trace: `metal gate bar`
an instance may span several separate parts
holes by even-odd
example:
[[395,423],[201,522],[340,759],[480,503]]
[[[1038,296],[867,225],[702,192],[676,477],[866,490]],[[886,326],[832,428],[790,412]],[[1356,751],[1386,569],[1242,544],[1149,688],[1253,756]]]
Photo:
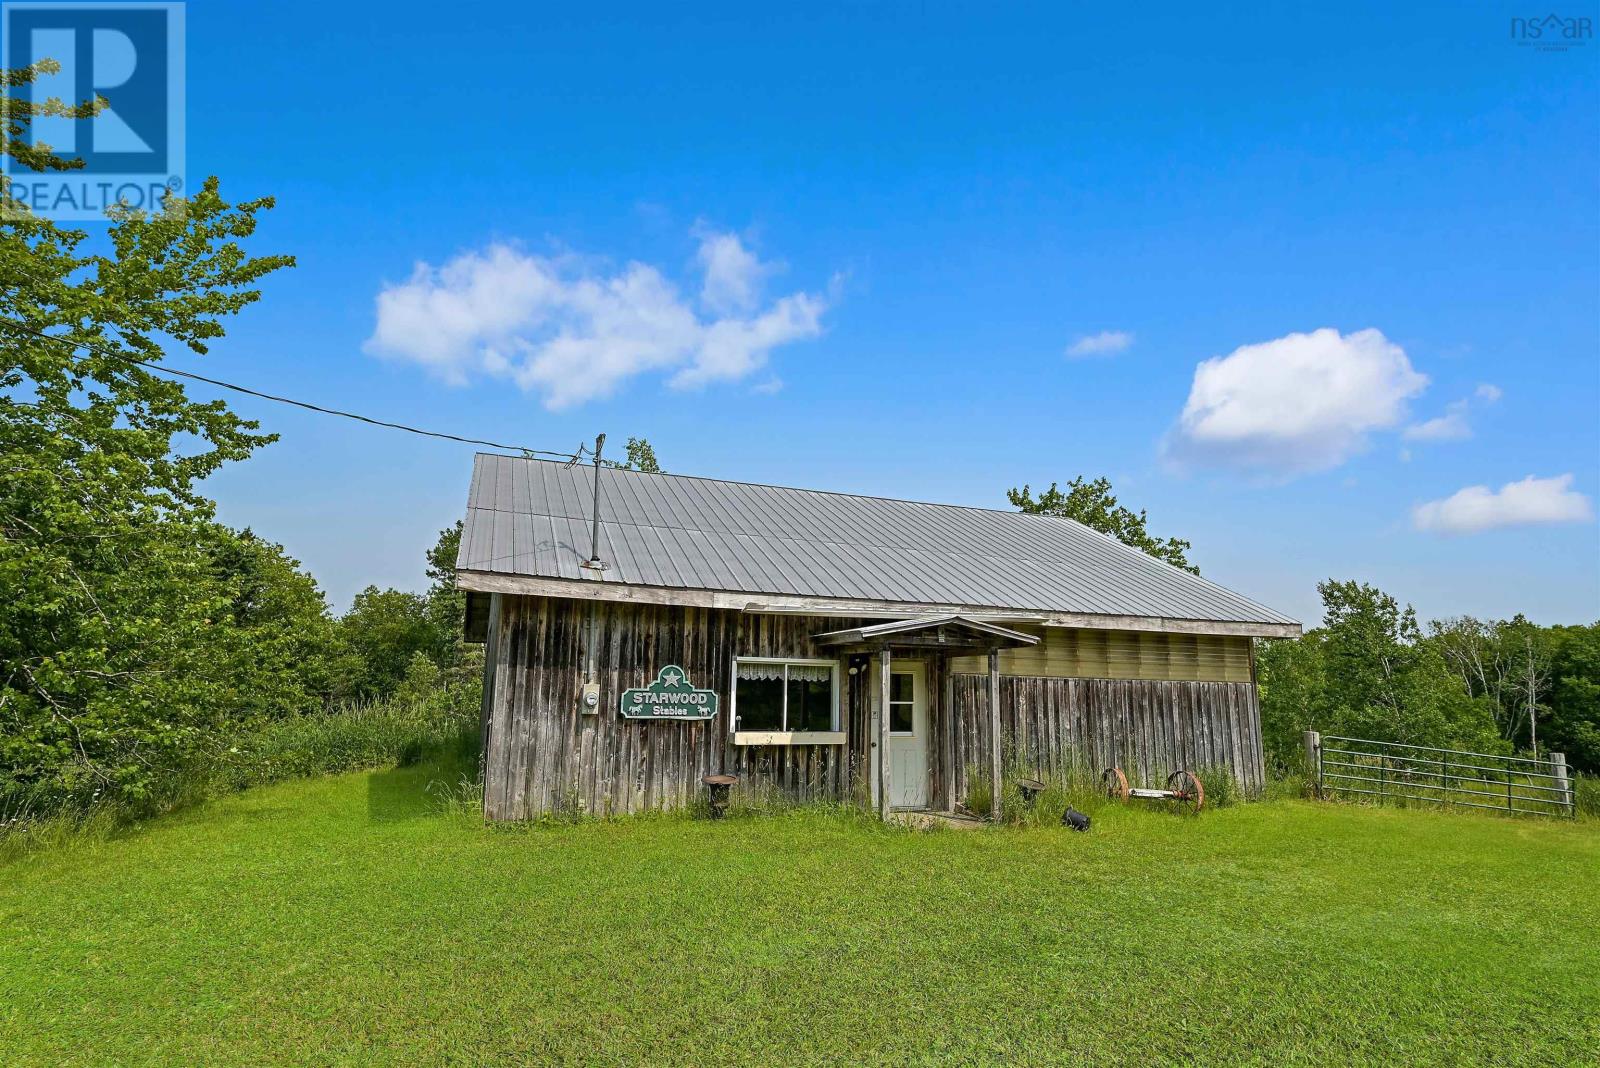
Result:
[[1375,797],[1381,802],[1392,798],[1488,810],[1510,814],[1575,815],[1574,795],[1563,754],[1553,753],[1546,759],[1499,755],[1339,736],[1322,737],[1318,732],[1307,731],[1305,739],[1309,766],[1316,779],[1319,796],[1346,794]]
[[[1445,781],[1467,782],[1486,785],[1494,785],[1497,781],[1479,776],[1462,776],[1445,773],[1427,773],[1428,777]],[[1519,790],[1528,790],[1554,794],[1558,803],[1565,803],[1566,790],[1559,787],[1551,787],[1539,786],[1527,783],[1514,783],[1514,787]],[[1339,767],[1366,770],[1374,770],[1374,766],[1369,764],[1359,764],[1324,760],[1324,767]],[[1401,778],[1400,782],[1418,787],[1441,789],[1447,787],[1436,787],[1408,778]],[[1339,777],[1362,778],[1362,776],[1333,773]],[[1464,787],[1448,789],[1459,789],[1463,792],[1483,792],[1470,790]],[[1551,800],[1546,798],[1530,797],[1526,800]],[[1370,781],[1378,782],[1387,781],[1382,779],[1371,779]],[[1410,772],[1402,772],[1404,776]]]
[[[1341,781],[1354,781],[1378,784],[1389,788],[1375,791],[1337,785],[1330,788],[1363,793],[1373,793],[1382,796],[1405,796],[1403,789],[1441,791],[1462,795],[1500,799],[1508,796],[1498,791],[1473,790],[1459,787],[1443,786],[1407,780],[1387,780],[1373,777],[1335,774],[1327,777]],[[1531,797],[1520,793],[1513,792],[1509,795],[1515,801],[1558,806],[1564,809],[1566,803],[1564,798]],[[1438,801],[1447,800],[1443,796],[1433,795],[1418,799]],[[1502,803],[1489,807],[1506,808]]]

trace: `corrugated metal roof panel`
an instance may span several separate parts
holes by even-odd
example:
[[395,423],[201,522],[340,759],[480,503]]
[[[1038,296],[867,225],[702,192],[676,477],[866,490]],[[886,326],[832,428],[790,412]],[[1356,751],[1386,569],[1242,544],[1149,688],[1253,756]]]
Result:
[[[1070,520],[995,510],[895,500],[603,468],[601,479],[602,552],[608,582],[761,595],[797,596],[1026,611],[1293,625],[1295,621],[1205,579],[1182,571]],[[581,564],[589,557],[593,467],[481,453],[476,457],[458,566],[467,570],[570,580],[585,577]]]

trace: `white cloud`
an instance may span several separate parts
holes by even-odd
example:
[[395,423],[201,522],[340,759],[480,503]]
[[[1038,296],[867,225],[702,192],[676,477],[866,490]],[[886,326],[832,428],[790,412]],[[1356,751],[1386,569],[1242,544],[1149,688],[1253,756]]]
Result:
[[1066,355],[1071,358],[1111,355],[1124,351],[1130,347],[1133,341],[1133,336],[1130,332],[1109,330],[1081,337],[1066,349]]
[[671,381],[677,387],[696,387],[713,381],[740,379],[762,366],[769,350],[792,340],[815,336],[821,332],[821,317],[826,305],[822,298],[801,292],[779,299],[769,310],[751,319],[725,318],[705,325],[694,360],[674,375]]
[[1443,415],[1407,427],[1401,436],[1406,440],[1430,442],[1465,440],[1474,436],[1468,416],[1474,398],[1484,405],[1493,405],[1504,395],[1498,386],[1485,383],[1476,387],[1472,398],[1464,398],[1450,403]]
[[608,395],[629,378],[652,370],[673,371],[669,384],[682,389],[742,378],[763,366],[772,348],[820,335],[827,298],[798,291],[760,309],[760,279],[771,271],[730,234],[701,233],[698,260],[705,273],[702,298],[711,315],[700,315],[656,267],[634,262],[611,274],[578,256],[534,256],[500,243],[460,255],[439,267],[420,262],[407,282],[385,286],[376,299],[376,327],[364,346],[370,354],[417,363],[449,383],[460,384],[482,377],[509,379],[524,389],[539,392],[548,408],[565,408]]
[[1445,414],[1407,427],[1401,435],[1407,441],[1436,441],[1463,440],[1472,437],[1472,429],[1467,419],[1468,401],[1462,400],[1448,404]]
[[1585,522],[1593,515],[1588,498],[1572,489],[1573,475],[1565,474],[1543,479],[1530,476],[1518,482],[1508,483],[1495,491],[1484,485],[1469,486],[1446,498],[1418,504],[1412,511],[1413,524],[1417,530],[1448,534],[1463,534],[1510,526]]
[[736,234],[702,231],[696,259],[705,273],[700,299],[708,309],[721,315],[747,312],[757,304],[764,278],[775,270],[775,265],[764,264],[749,250]]
[[1428,377],[1414,370],[1403,349],[1374,328],[1342,336],[1337,330],[1326,328],[1238,348],[1228,355],[1199,363],[1183,413],[1163,444],[1167,457],[1181,465],[1226,467],[1287,476],[1335,467],[1365,447],[1370,432],[1392,428],[1405,420],[1408,400],[1427,387]]

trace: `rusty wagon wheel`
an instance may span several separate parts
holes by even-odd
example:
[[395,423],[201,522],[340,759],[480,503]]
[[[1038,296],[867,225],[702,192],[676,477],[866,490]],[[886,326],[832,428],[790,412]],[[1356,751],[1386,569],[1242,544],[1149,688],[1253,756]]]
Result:
[[1193,812],[1199,812],[1204,806],[1204,789],[1199,779],[1188,770],[1179,770],[1171,774],[1167,780],[1167,788],[1179,804],[1191,806]]
[[1107,797],[1115,800],[1126,801],[1129,796],[1129,786],[1126,778],[1120,767],[1113,766],[1104,770],[1101,777],[1102,785]]

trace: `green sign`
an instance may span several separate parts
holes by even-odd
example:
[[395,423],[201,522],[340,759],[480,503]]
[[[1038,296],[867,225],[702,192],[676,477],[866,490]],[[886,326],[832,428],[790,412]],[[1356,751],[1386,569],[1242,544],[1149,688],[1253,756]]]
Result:
[[654,719],[711,719],[718,712],[718,696],[713,690],[697,689],[691,684],[685,671],[676,665],[668,665],[660,669],[654,682],[645,688],[625,690],[621,698],[621,714],[627,718]]

